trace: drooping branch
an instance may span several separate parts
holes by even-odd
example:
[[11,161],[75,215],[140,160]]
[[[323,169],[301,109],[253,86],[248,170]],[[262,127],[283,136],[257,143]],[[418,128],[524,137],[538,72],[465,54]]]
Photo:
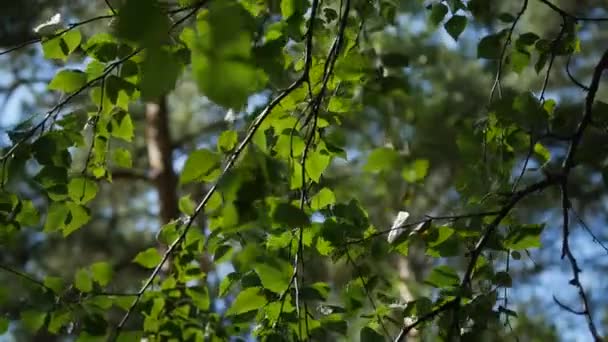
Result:
[[576,21],[603,22],[604,22],[608,21],[608,17],[592,17],[576,16],[562,9],[548,0],[539,0],[539,1],[547,6],[552,10],[564,17],[568,17]]
[[490,102],[494,101],[493,100],[496,89],[498,89],[499,95],[500,97],[502,92],[500,83],[501,81],[502,73],[504,65],[504,61],[506,54],[507,49],[510,44],[512,40],[512,36],[517,25],[520,19],[526,11],[528,4],[528,0],[523,0],[522,6],[511,26],[507,34],[507,38],[502,48],[499,58],[498,66],[494,82],[490,92]]

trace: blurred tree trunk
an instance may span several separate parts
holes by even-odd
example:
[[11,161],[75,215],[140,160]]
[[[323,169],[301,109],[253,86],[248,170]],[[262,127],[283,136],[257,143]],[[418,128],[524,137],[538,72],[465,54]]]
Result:
[[178,206],[178,198],[176,188],[177,184],[175,171],[173,170],[172,145],[169,128],[169,116],[166,96],[156,101],[147,103],[145,112],[147,149],[150,169],[150,175],[157,189],[159,205],[159,219],[163,225],[178,217],[179,213]]
[[[169,127],[169,117],[167,99],[165,95],[156,101],[146,103],[145,110],[145,133],[150,171],[150,177],[155,185],[158,198],[159,208],[159,220],[162,226],[179,216],[176,174],[172,166],[173,159],[172,154],[173,150]],[[166,273],[170,268],[171,261],[169,259],[164,265],[162,272]],[[158,248],[161,255],[163,255],[167,247],[159,244]]]

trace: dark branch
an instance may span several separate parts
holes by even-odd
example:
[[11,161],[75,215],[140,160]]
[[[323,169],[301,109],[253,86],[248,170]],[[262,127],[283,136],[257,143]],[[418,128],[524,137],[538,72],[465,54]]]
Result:
[[503,63],[506,53],[507,49],[511,43],[512,39],[512,36],[518,22],[525,12],[527,8],[528,4],[528,0],[524,0],[521,8],[511,26],[508,32],[506,41],[502,48],[501,54],[500,54],[498,67],[494,83],[491,90],[490,95],[490,102],[492,102],[494,95],[496,89],[498,88],[499,96],[501,95],[501,91],[500,80],[501,80],[504,63]]
[[567,17],[575,20],[576,21],[584,21],[599,22],[608,21],[608,18],[604,17],[588,17],[576,16],[562,9],[556,5],[547,0],[539,0],[540,2],[544,4],[557,13],[561,16],[563,17]]

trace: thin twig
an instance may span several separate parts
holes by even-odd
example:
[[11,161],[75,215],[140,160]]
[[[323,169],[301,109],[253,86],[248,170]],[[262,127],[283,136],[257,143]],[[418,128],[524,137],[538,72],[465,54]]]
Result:
[[388,234],[392,231],[411,228],[417,226],[430,220],[435,221],[456,221],[462,219],[482,217],[495,216],[501,213],[499,211],[487,211],[489,212],[472,213],[468,214],[456,215],[434,216],[430,215],[425,215],[425,219],[414,222],[407,223],[397,227],[392,227],[392,228],[375,232],[363,238],[360,238],[355,240],[351,240],[345,243],[344,246],[361,243],[374,238]]
[[608,17],[589,17],[575,16],[560,8],[554,4],[547,0],[538,0],[542,3],[546,5],[554,11],[560,15],[563,16],[570,18],[576,21],[580,21],[601,22],[608,21]]
[[111,4],[109,0],[104,0],[107,6],[112,13],[113,15],[117,15],[117,13],[113,6]]
[[28,281],[29,282],[37,286],[42,288],[46,291],[50,293],[53,293],[54,291],[43,283],[43,282],[38,280],[27,274],[20,271],[18,271],[8,266],[1,264],[0,265],[0,269],[1,269],[18,277]]
[[[583,305],[583,309],[579,314],[585,316],[589,330],[595,341],[599,342],[603,341],[596,328],[592,315],[589,302],[588,297],[582,284],[579,277],[581,270],[576,259],[569,246],[569,215],[570,201],[568,195],[566,180],[561,184],[562,197],[563,231],[562,259],[566,256],[570,264],[573,278],[571,279],[569,283],[578,289],[578,293]],[[575,312],[572,310],[566,310],[570,312]],[[563,304],[559,306],[565,307]]]
[[347,248],[346,250],[346,254],[348,262],[352,265],[356,272],[359,279],[362,283],[364,291],[373,309],[379,324],[383,331],[383,333],[387,339],[390,339],[390,335],[386,326],[377,310],[377,305],[376,305],[370,290],[368,284],[363,275],[359,267],[352,258]]
[[73,99],[84,91],[98,82],[104,79],[116,68],[142,51],[142,49],[138,49],[119,60],[109,65],[102,75],[90,80],[78,89],[67,96],[50,110],[47,113],[40,123],[39,123],[32,128],[1,157],[0,156],[0,161],[4,162],[15,152],[17,148],[36,133],[39,129],[43,128],[47,121],[59,113],[61,109]]
[[565,16],[561,18],[563,20],[560,31],[557,36],[552,42],[551,47],[551,54],[548,66],[544,80],[539,98],[541,105],[545,102],[545,93],[548,86],[551,71],[557,54],[556,51],[558,45],[566,31],[567,27],[567,19]]
[[588,91],[589,89],[588,87],[584,85],[575,78],[571,72],[570,68],[570,64],[572,59],[572,54],[569,54],[568,57],[566,65],[566,72],[571,81],[577,86],[585,91]]
[[501,52],[499,59],[498,67],[494,83],[491,89],[490,96],[490,102],[492,102],[494,95],[496,89],[498,88],[499,96],[501,96],[501,87],[500,82],[502,75],[503,68],[504,64],[503,63],[506,53],[508,47],[511,43],[512,39],[512,36],[518,22],[525,12],[527,8],[528,4],[528,0],[523,0],[522,6],[511,26],[507,34],[507,38]]
[[607,246],[595,235],[591,229],[582,218],[575,210],[571,208],[571,211],[579,223],[592,238],[592,241],[598,244],[599,245],[608,253],[608,246]]
[[29,40],[18,45],[1,52],[0,51],[0,56],[2,55],[7,54],[25,47],[35,44],[39,42],[51,40],[57,38],[66,33],[78,27],[97,21],[105,19],[111,19],[117,16],[115,15],[103,15],[84,20],[84,21],[73,23],[68,24],[66,28],[48,37],[40,37],[33,39]]
[[422,316],[417,319],[412,323],[403,326],[396,338],[395,337],[394,342],[400,342],[405,340],[410,331],[422,323],[428,321],[432,320],[438,315],[447,310],[457,303],[455,299],[450,301],[446,302],[437,308]]
[[[299,79],[300,83],[309,82],[309,75],[312,65],[312,54],[314,30],[314,19],[316,16],[319,4],[319,0],[313,0],[311,7],[311,18],[308,25],[306,37],[305,63],[303,72]],[[301,234],[302,230],[301,227],[298,246],[298,250],[294,257],[293,272],[287,287],[281,294],[280,298],[281,304],[278,317],[273,326],[277,326],[280,322],[284,307],[286,297],[293,284],[295,284],[296,296],[295,301],[297,314],[300,318],[299,303],[299,285],[297,284],[298,270],[298,260],[300,257],[302,238]],[[303,169],[302,173],[302,177],[305,177],[305,173]],[[305,196],[303,192],[301,196]],[[303,183],[303,189],[305,188]],[[295,127],[292,132],[295,130]]]
[[515,180],[512,187],[512,192],[516,191],[519,184],[519,183],[523,177],[527,168],[529,161],[534,151],[534,147],[536,143],[535,139],[533,139],[531,135],[530,138],[530,143],[529,147],[528,152],[524,161],[524,165],[522,167],[518,176]]

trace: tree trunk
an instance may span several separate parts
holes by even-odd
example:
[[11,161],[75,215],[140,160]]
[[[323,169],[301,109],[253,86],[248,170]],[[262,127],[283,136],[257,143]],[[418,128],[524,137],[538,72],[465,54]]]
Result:
[[164,97],[156,102],[150,102],[146,104],[146,130],[147,148],[150,170],[150,176],[154,183],[157,190],[159,206],[159,219],[163,225],[178,217],[179,213],[178,206],[178,197],[176,189],[177,184],[176,177],[172,164],[173,160],[172,155],[172,143],[169,128],[167,99]]
[[[146,103],[145,114],[146,125],[145,132],[150,171],[150,177],[156,188],[159,206],[159,222],[163,225],[178,217],[179,213],[178,205],[177,184],[175,172],[173,168],[172,145],[169,128],[169,115],[166,95],[155,102],[150,102]],[[171,258],[163,266],[162,273],[167,274],[171,268]],[[167,246],[159,244],[158,249],[161,255],[165,253]]]

